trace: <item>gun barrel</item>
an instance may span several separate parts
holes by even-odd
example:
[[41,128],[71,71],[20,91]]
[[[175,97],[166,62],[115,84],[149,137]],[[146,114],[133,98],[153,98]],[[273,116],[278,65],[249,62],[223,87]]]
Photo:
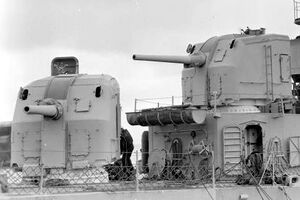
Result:
[[58,119],[61,115],[61,113],[56,105],[29,105],[31,106],[26,106],[24,107],[24,111],[28,114],[38,114],[42,115],[46,117],[50,117],[54,119]]
[[180,56],[159,55],[140,55],[134,54],[133,56],[133,60],[150,61],[162,62],[177,63],[190,64],[194,64],[200,66],[204,64],[206,60],[206,57],[204,53],[200,53],[199,55]]

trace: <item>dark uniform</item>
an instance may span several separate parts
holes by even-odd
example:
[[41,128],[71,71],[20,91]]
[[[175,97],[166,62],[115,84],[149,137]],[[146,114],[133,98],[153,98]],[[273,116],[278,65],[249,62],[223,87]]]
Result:
[[113,181],[114,180],[123,180],[127,181],[135,179],[134,178],[134,169],[130,158],[134,148],[133,144],[133,140],[128,130],[121,128],[120,143],[120,147],[122,158],[117,160],[112,164],[105,165],[104,167],[106,171],[107,171],[109,176],[109,180]]
[[121,133],[120,146],[122,157],[122,165],[128,167],[132,167],[132,163],[130,158],[134,148],[133,141],[133,140],[128,130],[121,128]]

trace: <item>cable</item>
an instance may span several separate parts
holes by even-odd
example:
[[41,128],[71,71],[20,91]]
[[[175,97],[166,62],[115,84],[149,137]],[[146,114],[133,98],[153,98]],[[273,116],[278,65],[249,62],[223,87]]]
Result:
[[292,200],[288,195],[284,187],[278,187],[278,189],[282,191],[286,197],[287,200]]
[[[267,198],[268,200],[272,200],[271,196],[259,185],[255,177],[254,177],[250,171],[250,170],[247,165],[244,165],[244,166],[248,172],[249,172],[251,173],[247,173],[250,174],[250,175],[254,181],[255,183],[255,185],[258,191],[259,188]],[[259,193],[261,196],[260,192]]]
[[[214,199],[211,194],[208,190],[205,184],[201,179],[200,182],[202,184],[206,191],[209,195],[212,200],[214,200]],[[193,163],[194,162],[190,162],[193,168],[196,169]],[[196,171],[197,174],[198,172],[198,176],[199,174],[198,170],[194,170]],[[190,155],[189,153],[189,158],[191,161]]]

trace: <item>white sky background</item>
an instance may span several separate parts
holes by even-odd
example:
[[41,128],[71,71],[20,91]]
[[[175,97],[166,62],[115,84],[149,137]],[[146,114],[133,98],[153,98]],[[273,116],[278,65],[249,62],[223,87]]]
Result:
[[34,80],[45,77],[50,75],[50,65],[52,58],[59,56],[76,56],[79,60],[79,69],[81,73],[96,74],[106,73],[114,76],[119,82],[121,89],[122,117],[122,125],[132,133],[136,143],[140,143],[139,135],[145,128],[129,126],[126,120],[125,112],[133,111],[134,103],[134,98],[181,96],[181,75],[182,65],[157,63],[138,62],[131,59],[133,53],[156,54],[185,55],[186,44],[202,42],[213,36],[231,33],[239,33],[241,28],[256,28],[265,27],[268,33],[274,33],[285,34],[293,38],[300,34],[300,30],[293,22],[293,0],[228,0],[224,1],[210,0],[73,0],[0,0],[0,57],[1,61],[0,96],[0,121],[12,121],[16,97],[20,86],[24,86]]

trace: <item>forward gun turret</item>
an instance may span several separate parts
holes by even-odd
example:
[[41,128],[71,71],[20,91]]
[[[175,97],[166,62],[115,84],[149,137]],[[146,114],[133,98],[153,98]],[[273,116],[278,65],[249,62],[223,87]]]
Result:
[[[78,74],[79,67],[78,60],[74,57],[58,57],[52,60],[51,69],[51,76],[36,80],[27,85],[19,91],[13,120],[9,125],[0,124],[0,141],[8,142],[1,134],[11,135],[11,154],[10,165],[28,172],[23,174],[23,178],[31,179],[32,177],[41,176],[44,171],[39,168],[42,165],[44,169],[60,168],[65,170],[78,169],[76,170],[101,166],[105,163],[109,163],[120,158],[120,134],[121,130],[120,123],[120,112],[119,85],[115,78],[104,74],[98,75]],[[0,153],[0,160],[7,160],[4,156],[8,157],[7,154]]]

